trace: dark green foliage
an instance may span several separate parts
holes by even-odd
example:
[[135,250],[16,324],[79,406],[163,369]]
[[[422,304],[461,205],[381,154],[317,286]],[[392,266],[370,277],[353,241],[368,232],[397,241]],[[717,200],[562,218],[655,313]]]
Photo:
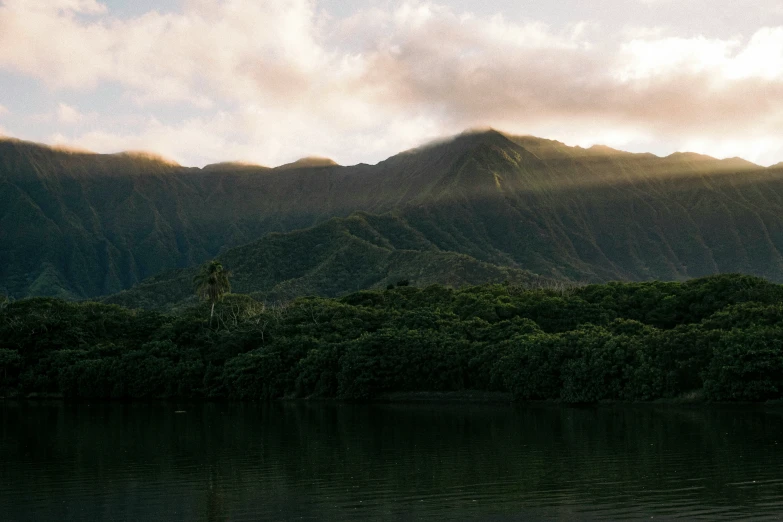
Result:
[[8,390],[12,390],[17,386],[18,372],[23,360],[17,351],[8,349],[0,349],[0,394]]
[[229,280],[230,273],[224,269],[222,265],[219,261],[214,260],[203,265],[193,279],[195,287],[196,294],[203,299],[212,303],[220,301],[223,297],[231,288]]
[[333,344],[322,343],[316,347],[309,349],[306,354],[299,362],[295,373],[297,375],[295,384],[294,395],[298,397],[335,397],[338,393],[338,374],[340,370],[340,357],[343,351]]
[[518,400],[541,400],[558,398],[560,394],[561,382],[561,370],[564,363],[568,358],[557,335],[541,334],[517,337],[502,343],[499,351],[502,356],[498,361],[494,369],[493,376],[498,380],[502,381],[503,389],[508,390]]
[[338,375],[338,396],[350,399],[366,399],[375,397],[384,392],[415,390],[447,391],[464,389],[461,369],[449,337],[429,328],[412,330],[396,328],[386,328],[377,332],[364,335],[348,344],[340,361],[340,371]]
[[723,333],[715,346],[713,356],[705,374],[705,389],[708,394],[718,400],[726,400],[759,401],[771,399],[780,399],[783,395],[783,338],[779,325],[777,328],[763,327],[743,330],[735,329]]
[[562,383],[560,394],[562,401],[570,403],[591,403],[606,399],[626,399],[628,375],[629,371],[636,366],[636,346],[628,336],[616,335],[601,327],[587,327],[561,335],[566,358],[563,364],[560,376]]
[[[366,289],[392,289],[410,285],[410,279],[399,279],[400,274],[415,273],[417,284],[424,285],[435,283],[457,287],[507,280],[520,287],[545,286],[553,281],[524,270],[493,265],[465,255],[441,251],[431,246],[417,244],[418,236],[402,226],[400,219],[357,214],[347,218],[335,218],[312,228],[286,234],[273,234],[261,240],[225,252],[220,259],[225,266],[231,268],[233,290],[266,301],[285,301],[304,295],[337,296]],[[186,281],[200,275],[197,268],[165,272],[126,291],[107,297],[102,301],[123,306],[162,310],[171,310],[192,304],[194,300]],[[424,250],[399,250],[396,246],[419,247]]]
[[224,269],[221,263],[217,259],[203,265],[193,279],[193,283],[195,286],[195,293],[202,299],[210,302],[210,327],[214,314],[215,304],[223,299],[223,297],[231,288],[229,280],[230,273]]
[[509,393],[517,400],[557,400],[570,403],[590,403],[606,400],[650,401],[695,395],[719,401],[760,401],[783,398],[783,316],[780,286],[754,278],[726,275],[679,283],[616,283],[578,288],[533,290],[505,284],[461,288],[397,286],[391,289],[357,292],[338,299],[307,297],[277,306],[267,306],[246,295],[229,294],[215,304],[214,321],[209,320],[210,303],[200,303],[170,315],[92,303],[71,303],[46,297],[9,302],[0,312],[0,394],[53,393],[75,398],[146,398],[175,397],[265,400],[289,397],[315,397],[365,400],[396,392],[477,390]]

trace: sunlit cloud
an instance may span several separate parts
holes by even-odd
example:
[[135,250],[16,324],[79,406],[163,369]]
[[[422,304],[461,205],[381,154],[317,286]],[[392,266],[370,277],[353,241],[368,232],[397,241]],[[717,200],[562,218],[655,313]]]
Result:
[[84,119],[84,115],[83,115],[75,108],[71,106],[61,102],[59,104],[56,112],[57,114],[58,121],[64,124],[69,125],[73,125],[78,123]]
[[96,93],[105,85],[120,86],[127,110],[148,115],[130,126],[108,113],[89,118],[89,128],[68,129],[87,120],[74,106],[59,104],[57,140],[98,150],[149,149],[188,165],[234,159],[272,165],[313,154],[328,156],[344,164],[375,161],[429,139],[484,125],[512,132],[536,134],[580,145],[597,143],[662,153],[685,148],[722,157],[739,156],[767,165],[783,159],[777,130],[783,123],[783,27],[759,27],[752,34],[723,38],[676,34],[662,26],[617,27],[611,31],[590,20],[574,20],[555,26],[536,20],[512,20],[499,14],[459,10],[437,2],[415,1],[378,4],[335,20],[314,1],[187,0],[176,13],[150,12],[136,18],[118,19],[100,2],[89,0],[24,1],[6,0],[0,3],[0,70],[37,79],[55,93]]

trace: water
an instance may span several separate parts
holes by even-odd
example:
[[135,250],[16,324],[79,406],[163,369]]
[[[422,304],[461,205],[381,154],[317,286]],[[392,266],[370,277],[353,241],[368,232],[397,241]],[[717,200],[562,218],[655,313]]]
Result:
[[322,403],[229,404],[5,402],[0,402],[0,521],[167,520],[532,520],[703,519],[780,519],[783,514],[783,410],[748,408],[633,406],[578,407],[432,404],[404,405],[349,405]]

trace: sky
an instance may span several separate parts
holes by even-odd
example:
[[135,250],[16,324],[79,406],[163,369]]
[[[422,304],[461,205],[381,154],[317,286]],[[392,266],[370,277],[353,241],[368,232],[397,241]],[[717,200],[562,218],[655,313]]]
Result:
[[721,158],[739,156],[765,166],[783,161],[783,5],[779,0],[397,0],[0,0],[0,135],[106,153],[128,150],[147,150],[191,167],[229,160],[274,166],[312,155],[332,158],[340,164],[375,163],[403,150],[469,129],[491,127],[514,134],[530,134],[586,147],[599,143],[624,150],[666,155],[676,151],[693,151]]

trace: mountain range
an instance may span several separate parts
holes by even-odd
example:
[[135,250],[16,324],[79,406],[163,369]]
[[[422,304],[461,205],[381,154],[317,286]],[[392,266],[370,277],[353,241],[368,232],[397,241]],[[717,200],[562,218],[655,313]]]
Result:
[[468,133],[398,154],[375,165],[341,166],[325,158],[308,158],[274,169],[238,163],[221,163],[200,169],[183,167],[150,155],[130,153],[105,155],[63,150],[11,139],[0,140],[0,289],[13,297],[48,295],[70,298],[91,298],[117,293],[108,299],[126,304],[135,299],[154,303],[187,298],[194,266],[218,256],[232,272],[235,290],[280,300],[304,293],[332,295],[407,279],[417,284],[439,282],[455,285],[505,280],[535,285],[549,281],[598,282],[613,280],[678,280],[724,272],[744,272],[783,282],[783,166],[764,168],[738,158],[722,160],[691,153],[676,153],[666,157],[628,153],[601,146],[586,149],[530,136],[514,136],[490,130]]

